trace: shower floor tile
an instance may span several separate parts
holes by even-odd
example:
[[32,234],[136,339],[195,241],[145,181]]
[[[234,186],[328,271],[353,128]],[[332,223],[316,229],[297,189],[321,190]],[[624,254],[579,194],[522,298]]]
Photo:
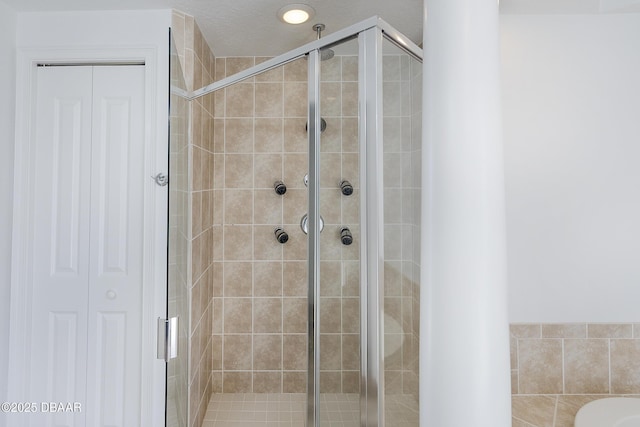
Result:
[[388,427],[419,427],[419,405],[416,399],[411,395],[387,395],[385,398],[385,425]]
[[[236,394],[214,394],[211,399],[203,423],[203,427],[237,427],[244,426],[251,427],[255,426],[282,427],[304,427],[306,415],[306,394],[263,394],[240,393]],[[320,394],[320,409],[322,424],[331,427],[359,427],[359,396],[355,394]]]
[[[304,427],[306,414],[306,394],[265,394],[240,393],[236,394],[214,394],[209,403],[202,427]],[[320,397],[320,408],[321,426],[326,427],[360,427],[359,394],[328,394],[322,393]],[[388,427],[418,427],[418,403],[410,396],[387,396],[385,413]]]
[[203,423],[203,427],[277,426],[285,427],[304,426],[305,394],[265,394],[240,393],[236,394],[214,394],[211,399]]

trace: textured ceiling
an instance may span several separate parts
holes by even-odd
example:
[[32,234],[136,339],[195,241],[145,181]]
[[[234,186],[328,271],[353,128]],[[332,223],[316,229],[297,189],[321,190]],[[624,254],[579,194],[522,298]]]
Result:
[[[208,43],[216,56],[273,56],[284,53],[316,38],[316,34],[312,29],[313,23],[324,23],[326,27],[324,35],[328,34],[375,15],[379,16],[415,42],[420,43],[422,35],[423,0],[221,0],[1,0],[17,11],[107,10],[163,9],[170,8],[179,10],[195,17],[196,21]],[[276,14],[280,8],[291,3],[304,3],[314,7],[316,15],[308,22],[300,25],[289,25],[280,21]]]
[[[168,8],[177,9],[194,16],[205,37],[216,56],[274,56],[288,51],[314,39],[315,35],[311,27],[315,23],[322,23],[326,25],[325,35],[375,15],[379,16],[419,45],[422,39],[423,0],[207,0],[0,0],[19,11],[109,10],[161,9]],[[501,13],[534,13],[626,13],[640,12],[640,0],[500,0]],[[310,22],[293,26],[282,23],[275,15],[282,6],[290,3],[304,3],[313,7],[317,12]]]

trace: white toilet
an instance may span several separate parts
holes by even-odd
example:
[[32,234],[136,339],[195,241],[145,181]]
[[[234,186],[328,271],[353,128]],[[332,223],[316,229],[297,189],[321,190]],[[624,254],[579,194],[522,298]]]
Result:
[[583,406],[578,412],[575,419],[574,427],[640,427],[640,398],[634,398],[617,397],[613,398],[606,398],[593,401]]

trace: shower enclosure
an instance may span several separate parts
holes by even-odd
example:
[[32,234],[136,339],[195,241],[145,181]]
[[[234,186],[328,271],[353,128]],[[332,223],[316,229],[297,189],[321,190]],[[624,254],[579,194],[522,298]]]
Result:
[[167,426],[267,425],[270,421],[293,426],[384,426],[414,426],[418,426],[418,377],[421,157],[421,49],[376,16],[275,58],[217,58],[215,83],[192,92],[186,91],[176,53],[172,52],[170,162],[169,317],[179,317],[179,356],[169,361],[167,373]]

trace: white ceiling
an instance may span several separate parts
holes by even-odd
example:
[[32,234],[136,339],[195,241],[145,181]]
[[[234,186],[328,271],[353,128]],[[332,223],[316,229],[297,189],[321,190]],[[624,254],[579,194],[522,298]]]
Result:
[[[311,27],[315,23],[322,23],[326,25],[325,35],[375,15],[379,16],[419,45],[422,39],[423,0],[208,0],[0,0],[18,11],[122,10],[174,8],[194,16],[205,37],[216,56],[275,56],[313,40],[316,36]],[[576,13],[580,14],[640,12],[640,0],[500,0],[501,13],[517,14]],[[310,22],[294,26],[282,23],[275,14],[283,6],[290,3],[304,3],[313,7],[317,12]]]
[[503,14],[553,14],[557,15],[564,14],[602,14],[625,13],[640,13],[640,0],[500,0],[500,12]]

